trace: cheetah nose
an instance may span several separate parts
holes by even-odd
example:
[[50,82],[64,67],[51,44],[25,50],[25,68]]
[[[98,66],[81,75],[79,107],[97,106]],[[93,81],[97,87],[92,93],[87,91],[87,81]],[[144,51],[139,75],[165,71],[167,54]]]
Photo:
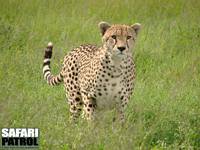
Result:
[[117,47],[119,51],[120,50],[122,52],[127,48],[123,46],[121,47]]

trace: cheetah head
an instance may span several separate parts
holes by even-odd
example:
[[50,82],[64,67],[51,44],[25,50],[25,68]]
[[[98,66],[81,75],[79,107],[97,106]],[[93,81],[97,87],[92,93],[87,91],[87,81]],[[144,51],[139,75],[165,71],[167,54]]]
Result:
[[102,36],[103,46],[113,57],[118,58],[123,58],[128,55],[132,55],[132,49],[135,43],[136,38],[141,27],[142,26],[138,23],[136,23],[130,26],[128,25],[110,25],[106,22],[100,22],[99,25],[99,27],[101,31]]

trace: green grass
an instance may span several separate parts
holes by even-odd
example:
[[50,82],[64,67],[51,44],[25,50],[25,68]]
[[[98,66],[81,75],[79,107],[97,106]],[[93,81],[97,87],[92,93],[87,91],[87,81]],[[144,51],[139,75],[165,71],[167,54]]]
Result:
[[[0,0],[0,127],[36,127],[40,128],[40,149],[95,149],[99,150],[122,149],[126,150],[131,149],[151,149],[155,150],[172,149],[200,149],[200,0],[169,0],[165,1],[147,0],[132,0],[128,1],[116,0],[78,0],[60,0],[56,1],[52,0],[47,1],[41,0]],[[100,34],[97,25],[102,20],[112,23],[118,23],[131,24],[138,22],[142,24],[142,29],[138,38],[134,53],[135,62],[137,67],[137,74],[135,90],[126,112],[127,119],[123,128],[117,125],[112,126],[110,113],[95,127],[89,126],[83,121],[76,125],[69,123],[69,113],[64,91],[63,86],[51,87],[47,85],[42,76],[42,64],[44,48],[49,41],[53,42],[55,46],[52,62],[52,73],[58,74],[64,56],[68,51],[74,47],[84,43],[90,43],[101,44]]]

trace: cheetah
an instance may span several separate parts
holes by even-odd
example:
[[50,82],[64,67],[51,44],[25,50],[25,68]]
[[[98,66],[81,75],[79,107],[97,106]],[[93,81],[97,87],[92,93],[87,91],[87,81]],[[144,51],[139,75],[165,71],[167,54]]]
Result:
[[86,44],[73,49],[64,57],[63,65],[59,74],[55,76],[51,74],[50,65],[50,61],[52,54],[53,45],[50,41],[45,50],[43,65],[43,75],[48,84],[53,86],[64,82],[65,92],[66,90],[66,95],[70,109],[70,117],[74,120],[79,117],[82,111],[83,117],[87,120],[94,120],[97,116],[97,112],[104,112],[104,110],[111,110],[115,109],[119,120],[124,121],[125,117],[124,115],[124,111],[131,96],[133,91],[135,75],[135,65],[133,59],[133,52],[132,50],[135,44],[136,39],[141,26],[138,22],[132,25],[123,25],[119,24],[111,25],[106,22],[100,22],[98,25],[100,29],[102,37],[102,45],[98,47],[94,45]]

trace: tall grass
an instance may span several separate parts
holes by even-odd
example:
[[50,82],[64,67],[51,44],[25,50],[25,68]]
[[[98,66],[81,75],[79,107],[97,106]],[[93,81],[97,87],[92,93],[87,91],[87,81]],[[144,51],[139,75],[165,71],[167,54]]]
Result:
[[[0,127],[36,127],[40,128],[40,149],[113,149],[200,149],[200,16],[200,1],[196,0],[169,0],[165,1],[155,0],[146,0],[142,1],[136,0],[95,0],[97,1],[89,0],[60,0],[56,1],[52,0],[8,0],[6,1],[0,0]],[[142,25],[142,29],[138,38],[134,53],[135,62],[137,67],[137,74],[135,90],[126,112],[126,122],[123,128],[111,122],[111,113],[107,113],[105,118],[100,122],[94,126],[89,126],[83,121],[75,125],[69,122],[69,112],[64,90],[62,86],[52,88],[47,85],[42,76],[42,66],[43,52],[44,48],[49,41],[53,42],[55,46],[52,63],[52,70],[55,75],[59,72],[64,55],[74,47],[84,43],[94,43],[100,45],[101,41],[99,31],[97,27],[98,22],[103,20],[112,23],[117,23],[132,24],[139,21]]]

